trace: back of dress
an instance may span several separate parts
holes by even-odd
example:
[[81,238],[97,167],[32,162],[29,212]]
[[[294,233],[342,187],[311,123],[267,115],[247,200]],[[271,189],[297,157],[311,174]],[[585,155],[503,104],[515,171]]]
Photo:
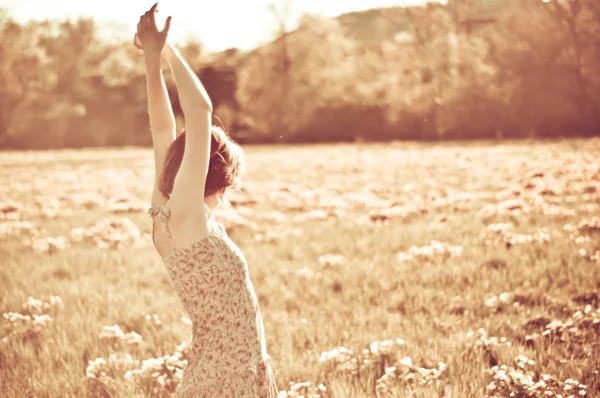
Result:
[[177,247],[173,242],[168,225],[170,210],[164,206],[152,207],[149,212],[156,224],[156,218],[163,223],[172,246],[172,252],[163,258],[174,288],[193,323],[193,337],[188,364],[178,390],[183,397],[277,397],[277,389],[268,360],[262,318],[245,257],[228,235],[222,225],[216,222],[213,213],[207,208],[209,235],[187,247]]

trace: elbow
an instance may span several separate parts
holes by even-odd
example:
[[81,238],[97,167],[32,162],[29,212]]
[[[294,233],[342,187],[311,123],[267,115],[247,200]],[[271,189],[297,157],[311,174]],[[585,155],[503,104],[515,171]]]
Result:
[[212,114],[213,112],[213,105],[211,101],[207,101],[205,104],[205,107],[208,113]]

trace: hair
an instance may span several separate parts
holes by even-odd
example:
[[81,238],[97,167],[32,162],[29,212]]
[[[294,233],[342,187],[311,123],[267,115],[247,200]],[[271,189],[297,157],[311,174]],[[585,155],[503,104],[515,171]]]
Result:
[[[212,126],[211,131],[211,140],[209,164],[206,179],[204,196],[209,196],[215,193],[223,193],[229,188],[239,189],[240,184],[240,180],[245,168],[244,152],[238,144],[232,140],[226,132],[217,126]],[[181,165],[185,148],[185,142],[186,132],[184,129],[170,146],[165,161],[159,185],[159,189],[165,196],[170,197],[172,192],[175,179]]]

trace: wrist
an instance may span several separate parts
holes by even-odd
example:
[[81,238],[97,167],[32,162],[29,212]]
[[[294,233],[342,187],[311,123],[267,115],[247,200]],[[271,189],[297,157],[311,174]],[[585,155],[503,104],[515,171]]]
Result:
[[157,52],[153,52],[155,51],[148,52],[144,51],[144,57],[146,64],[156,64],[156,63],[160,64],[161,53]]

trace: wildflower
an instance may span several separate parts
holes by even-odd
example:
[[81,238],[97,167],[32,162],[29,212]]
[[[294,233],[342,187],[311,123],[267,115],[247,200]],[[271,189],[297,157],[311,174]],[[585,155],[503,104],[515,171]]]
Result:
[[127,246],[138,247],[148,245],[148,236],[143,236],[137,226],[129,219],[125,217],[119,218],[108,218],[97,222],[83,233],[81,237],[81,229],[71,230],[71,236],[76,240],[86,239],[93,243],[100,248],[121,248]]
[[158,327],[162,326],[162,322],[158,316],[157,314],[146,314],[142,313],[142,316],[145,321],[150,324],[154,326]]
[[53,254],[66,248],[67,239],[62,236],[57,237],[48,237],[44,238],[36,239],[32,241],[26,241],[32,248],[36,250],[44,253]]
[[142,342],[142,337],[137,333],[133,331],[132,332],[124,333],[118,325],[111,326],[104,326],[102,331],[98,334],[100,339],[112,341],[116,342],[121,341],[129,345],[134,345],[138,344]]
[[420,260],[420,259],[427,260],[432,260],[436,258],[440,258],[457,257],[462,255],[463,250],[462,246],[454,246],[436,241],[431,241],[430,244],[420,247],[414,246],[410,247],[408,251],[398,253],[397,256],[398,260],[405,262],[405,261]]
[[319,257],[319,262],[322,266],[327,267],[335,267],[339,266],[343,264],[345,260],[344,256],[340,254],[327,254]]

